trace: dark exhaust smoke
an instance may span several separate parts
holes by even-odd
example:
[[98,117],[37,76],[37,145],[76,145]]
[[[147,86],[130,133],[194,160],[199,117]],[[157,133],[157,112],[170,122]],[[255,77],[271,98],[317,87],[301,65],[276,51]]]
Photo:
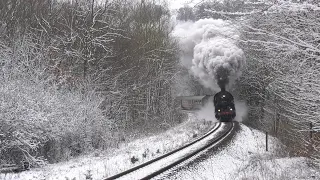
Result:
[[215,77],[217,81],[217,83],[219,86],[221,90],[221,91],[225,91],[226,89],[226,87],[229,82],[229,77],[230,73],[228,69],[226,69],[221,66],[222,67],[220,67],[217,69]]

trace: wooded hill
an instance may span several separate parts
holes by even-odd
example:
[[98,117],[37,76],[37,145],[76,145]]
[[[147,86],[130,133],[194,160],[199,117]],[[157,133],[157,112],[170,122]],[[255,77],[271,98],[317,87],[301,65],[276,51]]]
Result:
[[159,132],[181,121],[183,116],[177,111],[174,103],[172,83],[178,68],[177,47],[176,43],[170,36],[171,28],[169,11],[165,4],[157,4],[152,1],[146,1],[136,2],[119,0],[102,2],[82,0],[59,1],[55,0],[0,0],[0,102],[0,137],[1,145],[0,149],[1,163],[14,163],[18,164],[23,160],[31,162],[33,166],[44,163],[44,159],[53,162],[64,160],[95,149],[104,149],[117,146],[121,142],[140,134]]

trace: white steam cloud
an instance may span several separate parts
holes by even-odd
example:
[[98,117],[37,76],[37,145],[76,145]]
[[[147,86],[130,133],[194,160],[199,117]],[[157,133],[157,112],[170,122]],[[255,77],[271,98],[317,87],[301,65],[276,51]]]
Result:
[[242,122],[247,116],[248,109],[246,103],[242,101],[235,101],[235,105],[236,113],[235,121]]
[[199,111],[195,112],[197,119],[205,119],[206,121],[210,121],[217,122],[219,121],[215,118],[215,114],[213,101],[213,97],[210,97],[208,103],[204,104],[206,105],[202,107]]
[[224,88],[227,84],[231,85],[241,74],[241,70],[245,63],[245,58],[244,53],[236,44],[239,38],[239,34],[236,30],[229,22],[219,19],[220,20],[208,19],[202,19],[196,22],[180,22],[175,28],[173,35],[179,37],[181,49],[182,49],[181,60],[182,65],[189,69],[195,77],[199,78],[199,81],[206,87],[218,92],[222,86]]

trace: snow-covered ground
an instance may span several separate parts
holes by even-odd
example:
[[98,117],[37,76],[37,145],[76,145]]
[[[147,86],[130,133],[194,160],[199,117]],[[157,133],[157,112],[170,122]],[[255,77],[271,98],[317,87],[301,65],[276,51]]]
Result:
[[[111,149],[106,152],[96,152],[89,155],[73,159],[67,162],[65,162],[49,165],[43,168],[35,169],[16,174],[0,174],[0,180],[4,179],[7,180],[15,179],[24,180],[37,180],[41,179],[50,180],[58,180],[74,179],[79,180],[86,179],[86,175],[91,177],[94,179],[101,179],[115,174],[147,161],[181,146],[197,138],[202,134],[207,132],[214,124],[210,122],[195,119],[190,116],[190,119],[176,127],[170,129],[164,133],[135,140],[129,143],[122,144],[116,149]],[[132,163],[133,159],[138,160],[138,162]]]
[[[241,125],[241,129],[235,136],[230,143],[222,148],[217,152],[209,152],[209,158],[195,163],[185,163],[175,169],[179,172],[159,177],[167,179],[213,179],[217,180],[232,179],[320,179],[320,170],[310,165],[310,161],[305,158],[299,157],[291,158],[284,156],[286,154],[278,141],[275,138],[269,137],[269,151],[265,152],[265,134],[256,130],[251,129],[244,125]],[[8,180],[10,179],[33,180],[46,179],[44,180],[69,179],[82,180],[86,179],[86,175],[95,179],[100,179],[107,177],[151,159],[184,144],[189,141],[195,139],[197,133],[198,137],[199,131],[204,131],[209,126],[195,120],[190,120],[157,136],[148,137],[136,140],[127,144],[123,144],[117,149],[97,155],[92,154],[85,157],[77,158],[67,162],[49,165],[41,169],[35,169],[17,174],[1,174],[0,179]],[[134,156],[140,160],[133,164],[130,159]]]
[[265,134],[259,131],[251,129],[244,125],[241,125],[241,129],[232,140],[230,143],[217,152],[208,152],[208,158],[197,163],[190,163],[190,162],[183,164],[175,169],[176,173],[169,173],[158,178],[161,179],[197,179],[195,180],[204,179],[224,180],[231,179],[238,180],[242,179],[255,180],[267,180],[271,179],[275,180],[310,179],[320,179],[320,169],[313,166],[313,164],[307,158],[299,157],[289,158],[291,157],[286,156],[285,148],[280,144],[278,140],[272,137],[269,137],[269,145],[268,152],[266,151]]

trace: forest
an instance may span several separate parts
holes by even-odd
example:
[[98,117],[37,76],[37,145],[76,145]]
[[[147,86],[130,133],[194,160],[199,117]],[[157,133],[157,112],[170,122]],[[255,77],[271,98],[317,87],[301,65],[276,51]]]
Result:
[[[163,131],[186,120],[186,114],[181,113],[176,97],[182,93],[186,95],[202,95],[207,91],[180,63],[181,48],[177,40],[171,34],[174,28],[173,16],[168,7],[167,3],[149,0],[136,1],[124,0],[103,1],[71,0],[0,0],[0,136],[0,164],[28,161],[35,167],[48,163],[53,163],[68,160],[81,154],[99,149],[103,150],[139,136]],[[238,45],[244,51],[247,61],[241,76],[230,90],[238,99],[245,100],[249,109],[247,119],[243,122],[252,127],[268,132],[277,137],[289,148],[289,152],[293,155],[310,157],[319,161],[320,127],[320,88],[319,84],[320,76],[320,4],[316,1],[284,1],[242,0],[229,0],[219,1],[205,1],[193,8],[186,6],[178,10],[176,23],[182,21],[195,21],[206,18],[221,19],[232,22],[240,33]]]
[[52,163],[66,160],[92,150],[113,147],[130,137],[137,136],[137,132],[143,134],[164,130],[180,122],[184,116],[178,110],[175,104],[172,85],[178,66],[177,52],[178,48],[174,39],[170,37],[171,28],[169,10],[164,6],[147,1],[137,2],[119,0],[100,2],[82,0],[70,1],[44,0],[2,0],[0,4],[0,62],[1,72],[0,99],[1,103],[0,110],[0,163],[19,163],[23,160],[31,162],[34,167],[47,162]]

